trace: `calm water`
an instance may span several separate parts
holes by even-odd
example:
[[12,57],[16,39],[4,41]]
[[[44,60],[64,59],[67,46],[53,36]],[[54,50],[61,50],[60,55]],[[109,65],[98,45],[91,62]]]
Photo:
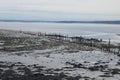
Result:
[[119,41],[120,43],[120,36],[115,35],[120,33],[120,25],[108,24],[81,24],[83,23],[79,24],[75,24],[77,23],[72,24],[68,23],[31,23],[27,22],[29,23],[17,22],[0,22],[0,29],[11,29],[16,30],[31,31],[43,32],[50,33],[60,33],[65,35],[74,36],[82,36],[86,37],[101,38],[105,40],[108,40],[110,37],[112,40],[113,41],[117,41],[117,42]]

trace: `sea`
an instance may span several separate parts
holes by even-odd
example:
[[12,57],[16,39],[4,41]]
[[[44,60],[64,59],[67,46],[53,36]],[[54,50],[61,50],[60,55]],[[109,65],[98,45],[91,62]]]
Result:
[[120,42],[120,24],[101,24],[95,23],[97,24],[93,23],[55,23],[39,22],[0,22],[0,29],[16,30],[25,31],[41,32],[51,34],[55,33],[64,35],[73,36],[80,36],[88,38],[93,38],[102,39],[106,41],[108,41],[110,38],[112,42]]

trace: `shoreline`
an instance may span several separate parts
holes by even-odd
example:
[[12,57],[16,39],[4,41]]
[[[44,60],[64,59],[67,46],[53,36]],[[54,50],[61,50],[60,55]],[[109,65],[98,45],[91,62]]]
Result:
[[119,47],[115,45],[111,44],[110,40],[109,39],[109,43],[101,40],[92,38],[76,37],[71,37],[58,34],[52,34],[42,33],[38,32],[38,33],[22,31],[6,30],[0,30],[0,79],[8,80],[9,79],[16,80],[20,79],[21,80],[40,80],[38,79],[45,80],[64,80],[62,79],[69,80],[81,80],[79,79],[88,80],[105,80],[116,79],[117,75],[119,77],[120,70],[119,65],[120,65],[120,61],[119,57],[120,57],[119,51]]
[[[0,34],[1,40],[5,41],[4,40],[7,42],[6,43],[2,43],[0,44],[4,44],[8,43],[6,44],[10,46],[12,45],[14,45],[14,43],[12,44],[11,43],[11,42],[8,44],[9,39],[11,41],[17,41],[17,43],[15,43],[16,44],[18,44],[15,48],[19,50],[19,45],[21,49],[23,45],[23,50],[26,45],[25,43],[26,41],[27,45],[30,45],[32,46],[29,48],[33,48],[31,47],[36,46],[38,47],[35,47],[35,49],[39,49],[40,48],[37,46],[43,45],[46,44],[46,48],[47,46],[48,45],[46,43],[47,43],[51,44],[48,46],[52,46],[53,44],[53,46],[59,43],[61,43],[58,45],[63,45],[67,43],[68,46],[68,42],[70,44],[76,44],[80,46],[82,45],[87,46],[92,49],[93,48],[97,48],[102,50],[105,51],[113,53],[117,53],[116,51],[113,51],[117,49],[118,49],[118,54],[119,54],[119,43],[115,43],[111,42],[111,39],[107,40],[109,41],[103,41],[102,39],[90,38],[86,38],[81,36],[77,36],[69,37],[68,35],[56,34],[58,33],[50,34],[38,32],[26,31],[9,30],[4,29],[0,29]],[[43,40],[42,42],[46,42],[41,45],[41,41],[41,40]],[[21,41],[23,41],[21,45],[19,42],[19,41],[23,40]],[[29,42],[29,40],[32,44],[32,45]],[[14,50],[14,46],[13,46],[13,50]],[[6,48],[8,49],[10,47]],[[34,41],[35,39],[35,43]],[[51,43],[52,41],[52,45]],[[18,49],[17,47],[18,45]],[[28,47],[30,46],[26,46]],[[41,47],[42,49],[42,46]]]

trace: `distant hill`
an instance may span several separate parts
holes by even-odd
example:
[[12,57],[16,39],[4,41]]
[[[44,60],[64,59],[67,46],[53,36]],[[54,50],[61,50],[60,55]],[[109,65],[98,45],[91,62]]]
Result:
[[102,24],[120,24],[120,21],[119,20],[113,21],[46,21],[32,20],[0,20],[0,22],[39,22],[52,23],[89,23]]
[[103,24],[120,24],[120,21],[57,21],[55,22],[62,23],[90,23]]

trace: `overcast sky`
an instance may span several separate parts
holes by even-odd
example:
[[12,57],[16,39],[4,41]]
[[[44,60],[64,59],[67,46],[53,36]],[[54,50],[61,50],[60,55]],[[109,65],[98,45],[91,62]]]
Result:
[[0,19],[6,19],[29,20],[120,20],[120,0],[0,0]]

